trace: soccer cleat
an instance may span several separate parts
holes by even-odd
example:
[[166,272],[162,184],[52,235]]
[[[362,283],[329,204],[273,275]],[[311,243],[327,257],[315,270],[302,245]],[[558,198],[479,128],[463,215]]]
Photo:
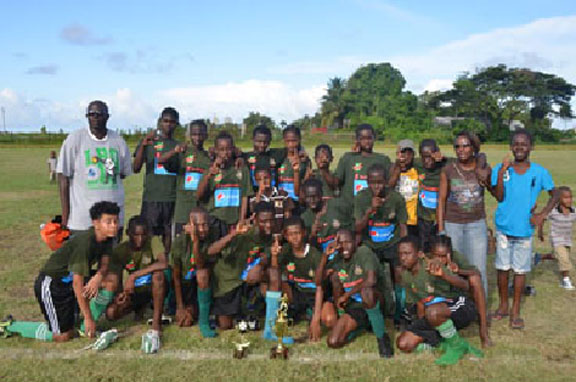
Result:
[[[170,325],[172,322],[172,317],[164,314],[162,314],[161,320],[161,324],[164,325]],[[151,326],[153,323],[153,318],[151,318],[147,320],[147,325]]]
[[562,280],[561,284],[560,286],[565,289],[568,290],[572,290],[576,289],[572,283],[569,277],[564,277]]
[[105,350],[107,348],[113,343],[117,341],[118,337],[118,333],[116,329],[112,329],[101,333],[97,340],[91,345],[88,347],[94,350],[99,351]]
[[391,341],[389,336],[385,333],[382,338],[377,338],[379,354],[381,358],[392,358],[394,354],[394,346]]
[[13,320],[13,319],[12,315],[7,315],[4,319],[0,321],[0,338],[7,338],[11,336],[11,333],[12,332],[8,331],[8,327],[12,324]]
[[142,337],[141,350],[146,354],[150,354],[157,353],[161,345],[159,332],[156,330],[148,330]]

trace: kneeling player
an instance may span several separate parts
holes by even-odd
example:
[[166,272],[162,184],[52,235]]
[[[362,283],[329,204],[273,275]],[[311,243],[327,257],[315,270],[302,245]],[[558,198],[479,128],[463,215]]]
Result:
[[194,306],[197,301],[198,309],[198,326],[203,337],[208,338],[216,337],[216,333],[210,327],[209,320],[210,308],[212,301],[212,292],[210,286],[210,271],[208,253],[208,248],[210,244],[218,240],[222,235],[220,224],[209,225],[210,217],[202,207],[195,207],[190,211],[188,224],[184,228],[184,232],[179,235],[174,242],[172,253],[172,262],[174,274],[174,278],[176,305],[176,320],[179,326],[191,326]]
[[469,294],[473,299],[478,311],[479,334],[483,348],[493,345],[488,332],[487,318],[486,299],[483,285],[481,275],[477,268],[469,264],[465,256],[453,250],[450,237],[444,235],[432,236],[430,241],[431,257],[437,259],[445,266],[453,272],[466,279],[469,284]]
[[285,280],[287,280],[289,287],[290,315],[296,320],[305,315],[310,317],[309,337],[311,341],[319,341],[321,334],[321,323],[330,328],[335,324],[337,317],[333,302],[323,302],[323,291],[321,285],[316,286],[316,272],[322,258],[322,254],[317,249],[306,242],[306,232],[303,221],[298,217],[291,217],[284,222],[283,236],[288,243],[282,247],[276,241],[271,249],[272,259],[269,267],[273,269],[279,262]]
[[[123,269],[127,271],[129,275],[124,283],[123,290],[106,309],[106,317],[110,320],[117,320],[133,310],[138,314],[143,312],[152,300],[153,309],[152,329],[145,334],[142,339],[142,349],[147,353],[156,353],[161,346],[160,339],[163,304],[167,288],[164,274],[167,264],[163,246],[158,237],[151,238],[146,219],[141,216],[134,216],[129,221],[127,231],[128,241],[123,242],[114,249],[111,264],[111,271],[109,280],[110,284],[121,285]],[[111,289],[106,284],[106,289]]]
[[413,317],[412,322],[402,334],[397,338],[397,347],[404,352],[410,352],[441,344],[444,354],[436,360],[436,364],[443,365],[454,364],[467,353],[471,353],[477,356],[482,356],[481,352],[470,345],[466,339],[460,337],[457,330],[464,328],[477,318],[477,311],[473,301],[463,296],[469,287],[468,282],[450,271],[437,260],[428,261],[419,250],[419,240],[415,237],[406,237],[401,239],[398,249],[401,266],[401,282],[407,292],[407,303],[413,304],[410,309]]
[[[96,330],[95,320],[91,311],[91,300],[94,301],[103,278],[107,275],[109,258],[112,252],[112,242],[118,231],[118,217],[120,210],[116,203],[104,201],[94,204],[90,209],[90,214],[92,221],[92,226],[88,231],[77,234],[52,254],[40,272],[34,286],[36,297],[47,323],[15,321],[9,316],[8,320],[0,322],[0,335],[5,336],[16,334],[26,338],[32,338],[48,341],[62,342],[70,340],[74,334],[75,308],[77,302],[84,319],[85,333],[90,337],[94,337]],[[91,276],[90,272],[93,265],[100,262],[99,270],[85,284],[85,279]]]
[[370,324],[377,338],[380,357],[389,358],[393,356],[393,346],[388,335],[386,334],[384,318],[380,306],[383,273],[377,258],[369,248],[362,246],[357,248],[354,234],[348,230],[339,230],[337,237],[337,249],[342,256],[341,268],[337,270],[339,279],[344,289],[344,293],[337,298],[337,307],[344,310],[344,314],[340,316],[329,335],[327,342],[330,348],[340,348],[346,344],[351,334],[360,329],[366,328]]

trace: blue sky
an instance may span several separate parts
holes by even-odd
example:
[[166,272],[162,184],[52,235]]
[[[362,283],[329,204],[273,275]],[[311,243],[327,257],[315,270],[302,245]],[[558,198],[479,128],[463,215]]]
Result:
[[206,117],[239,121],[251,110],[264,112],[279,120],[291,120],[316,111],[327,80],[335,76],[347,77],[362,64],[388,61],[401,70],[407,80],[407,88],[415,92],[447,88],[459,73],[499,62],[555,73],[576,83],[576,1],[485,1],[464,5],[460,2],[354,0],[310,1],[266,1],[110,1],[90,2],[68,1],[5,1],[0,4],[0,13],[4,15],[0,30],[0,105],[6,109],[6,122],[8,130],[38,130],[43,123],[51,130],[79,128],[84,125],[83,115],[86,104],[93,99],[104,99],[110,106],[112,128],[126,128],[150,126],[163,106],[174,105],[179,109],[183,120]]

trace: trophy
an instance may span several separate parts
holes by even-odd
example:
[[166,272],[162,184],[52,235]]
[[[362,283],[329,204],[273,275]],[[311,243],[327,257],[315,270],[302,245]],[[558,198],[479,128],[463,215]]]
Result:
[[234,342],[235,347],[233,353],[233,358],[237,359],[241,359],[246,357],[248,352],[248,348],[251,343],[245,339],[244,335],[248,329],[248,323],[244,320],[240,320],[237,324],[237,329],[239,333],[240,338],[240,342]]
[[288,331],[288,325],[289,321],[288,316],[288,298],[285,293],[280,300],[280,306],[277,312],[277,318],[275,323],[274,328],[278,343],[271,349],[270,356],[271,359],[288,359],[288,353],[289,349],[283,344],[283,337],[285,337]]

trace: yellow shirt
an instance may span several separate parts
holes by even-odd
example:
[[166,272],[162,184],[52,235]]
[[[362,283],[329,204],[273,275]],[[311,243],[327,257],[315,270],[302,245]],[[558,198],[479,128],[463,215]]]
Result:
[[417,209],[419,185],[418,171],[414,167],[409,170],[400,174],[400,177],[397,184],[397,190],[404,198],[406,202],[406,208],[408,216],[407,225],[417,225]]

